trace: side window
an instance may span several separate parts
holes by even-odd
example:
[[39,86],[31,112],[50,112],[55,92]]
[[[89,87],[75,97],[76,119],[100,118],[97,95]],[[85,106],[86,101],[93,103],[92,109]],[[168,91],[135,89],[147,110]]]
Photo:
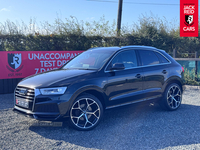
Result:
[[134,50],[126,50],[128,51],[123,51],[118,54],[111,62],[108,67],[107,70],[109,70],[113,64],[118,63],[123,63],[125,67],[125,69],[130,68],[137,67],[137,60],[136,55]]
[[157,52],[155,52],[155,53],[159,59],[160,61],[160,63],[169,63],[169,61],[163,56]]
[[143,66],[148,65],[152,65],[159,64],[159,60],[155,53],[153,51],[147,50],[139,50],[139,52],[142,63]]

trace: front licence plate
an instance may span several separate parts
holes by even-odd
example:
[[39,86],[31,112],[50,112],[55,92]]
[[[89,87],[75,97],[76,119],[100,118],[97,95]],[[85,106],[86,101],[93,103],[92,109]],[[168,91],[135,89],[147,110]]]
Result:
[[16,105],[21,106],[27,108],[29,108],[29,104],[28,101],[22,99],[16,98]]

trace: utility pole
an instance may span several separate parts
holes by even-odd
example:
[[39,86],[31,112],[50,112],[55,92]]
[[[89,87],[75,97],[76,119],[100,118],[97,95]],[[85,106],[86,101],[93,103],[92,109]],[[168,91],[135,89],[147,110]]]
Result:
[[122,8],[123,0],[119,0],[118,8],[118,12],[117,25],[117,37],[121,36],[120,35],[121,23],[122,12]]

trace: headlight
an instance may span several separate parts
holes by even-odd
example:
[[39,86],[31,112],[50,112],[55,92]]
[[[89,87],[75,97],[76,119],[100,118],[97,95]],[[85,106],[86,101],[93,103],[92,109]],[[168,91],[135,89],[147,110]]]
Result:
[[64,94],[65,90],[66,92],[67,87],[57,87],[55,88],[46,88],[40,89],[40,91],[42,95],[53,95],[60,94]]

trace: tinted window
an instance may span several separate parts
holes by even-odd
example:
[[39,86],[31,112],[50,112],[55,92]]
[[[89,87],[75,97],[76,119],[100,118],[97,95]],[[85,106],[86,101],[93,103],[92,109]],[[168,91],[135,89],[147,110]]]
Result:
[[156,52],[155,53],[158,57],[160,61],[160,63],[169,63],[169,61],[162,55]]
[[152,65],[159,64],[159,59],[158,58],[153,51],[145,50],[139,50],[140,56],[142,63],[143,66],[148,65]]
[[136,55],[134,50],[128,50],[126,51],[120,52],[112,61],[109,66],[107,70],[109,70],[109,69],[113,64],[118,63],[123,63],[126,69],[128,68],[132,68],[137,66],[137,60]]

